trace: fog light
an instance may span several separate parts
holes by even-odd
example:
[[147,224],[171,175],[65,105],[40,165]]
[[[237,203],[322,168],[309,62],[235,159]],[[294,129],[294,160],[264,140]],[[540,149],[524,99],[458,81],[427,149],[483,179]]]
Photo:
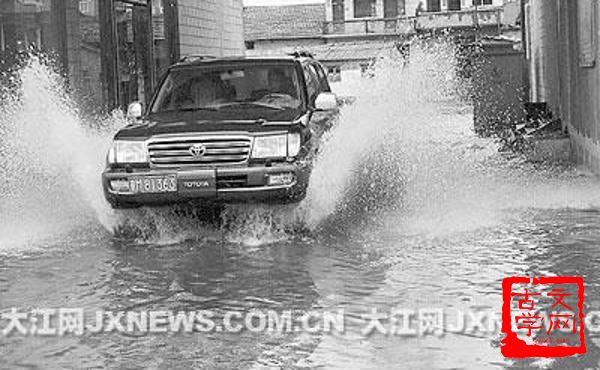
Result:
[[271,186],[275,186],[288,185],[292,184],[295,180],[295,178],[294,174],[290,172],[288,172],[284,173],[272,174],[268,175],[268,185]]
[[110,186],[113,191],[121,193],[125,193],[130,192],[130,188],[129,181],[125,179],[118,179],[116,180],[111,180],[110,182]]

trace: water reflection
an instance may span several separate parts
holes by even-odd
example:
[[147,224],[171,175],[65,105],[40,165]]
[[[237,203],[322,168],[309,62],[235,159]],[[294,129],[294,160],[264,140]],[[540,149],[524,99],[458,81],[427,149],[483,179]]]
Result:
[[[600,212],[596,210],[564,210],[550,213],[536,212],[534,217],[535,223],[523,226],[519,232],[531,236],[537,242],[525,253],[525,262],[529,267],[525,276],[583,276],[585,283],[585,298],[584,313],[600,309],[599,293],[600,269],[600,252],[597,248],[598,238],[600,234]],[[596,368],[600,363],[600,339],[597,334],[592,334],[586,327],[586,343],[587,355],[547,362],[544,367],[548,369],[585,369]],[[528,360],[526,361],[516,361],[509,369],[519,369],[526,368],[537,362]]]

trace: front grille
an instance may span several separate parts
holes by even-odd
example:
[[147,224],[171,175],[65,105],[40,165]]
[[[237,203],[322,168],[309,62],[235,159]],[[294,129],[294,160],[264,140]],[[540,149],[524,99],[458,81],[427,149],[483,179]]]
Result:
[[[246,162],[250,155],[252,139],[247,136],[206,136],[204,137],[188,137],[166,138],[154,139],[149,142],[148,146],[150,161],[153,165],[169,167],[178,166],[189,166],[234,165],[241,164]],[[204,154],[195,157],[190,149],[196,145],[201,145],[204,149]]]

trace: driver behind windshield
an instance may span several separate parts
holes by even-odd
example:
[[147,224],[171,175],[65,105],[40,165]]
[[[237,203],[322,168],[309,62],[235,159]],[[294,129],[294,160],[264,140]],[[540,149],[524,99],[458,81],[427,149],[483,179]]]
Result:
[[299,93],[296,72],[292,67],[248,67],[238,70],[221,70],[204,72],[190,76],[190,71],[173,71],[161,88],[152,112],[183,110],[199,110],[203,109],[216,110],[239,108],[267,108],[276,109],[297,108],[301,103]]
[[201,76],[189,80],[183,87],[178,90],[178,93],[175,99],[175,106],[180,109],[191,109],[205,107],[215,103],[216,99],[215,88],[215,83],[207,76]]
[[292,97],[296,96],[296,89],[291,77],[287,76],[284,69],[280,68],[274,68],[269,70],[269,82],[270,92],[273,93],[285,95]]
[[212,76],[204,75],[192,79],[188,81],[186,86],[181,89],[176,104],[178,108],[189,109],[207,107],[220,103],[232,102],[236,100],[236,88],[226,81],[221,80],[218,76]]

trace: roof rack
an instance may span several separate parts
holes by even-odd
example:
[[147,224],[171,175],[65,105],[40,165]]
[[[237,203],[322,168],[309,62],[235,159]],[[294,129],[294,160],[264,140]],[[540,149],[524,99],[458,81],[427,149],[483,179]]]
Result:
[[302,57],[309,58],[314,58],[313,54],[308,51],[295,51],[288,54],[289,55],[298,58]]
[[202,60],[215,59],[217,58],[215,56],[207,55],[199,55],[193,54],[191,55],[186,55],[180,58],[179,62],[186,62]]

